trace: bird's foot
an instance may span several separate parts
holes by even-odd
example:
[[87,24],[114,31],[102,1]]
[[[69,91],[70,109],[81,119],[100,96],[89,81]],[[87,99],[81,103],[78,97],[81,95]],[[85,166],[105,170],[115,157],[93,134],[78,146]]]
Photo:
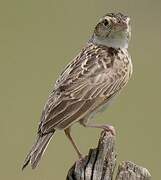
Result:
[[103,129],[108,132],[109,132],[114,136],[116,136],[116,132],[115,128],[111,125],[105,124],[106,125],[102,125],[102,129]]

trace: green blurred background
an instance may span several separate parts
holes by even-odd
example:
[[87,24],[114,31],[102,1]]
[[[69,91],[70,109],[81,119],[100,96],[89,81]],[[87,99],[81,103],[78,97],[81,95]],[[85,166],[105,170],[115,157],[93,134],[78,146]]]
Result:
[[[1,0],[0,3],[0,103],[0,119],[1,124],[0,129],[0,179],[25,180],[47,180],[56,179],[61,180],[65,179],[67,172],[69,168],[77,158],[73,148],[67,140],[63,132],[56,133],[49,146],[38,168],[33,171],[29,168],[21,173],[21,166],[28,151],[34,142],[41,111],[55,80],[62,69],[80,50],[89,38],[98,19],[107,12],[115,12],[119,11],[128,14],[132,20],[132,39],[130,45],[130,51],[134,66],[134,71],[132,79],[122,93],[108,111],[96,118],[97,121],[113,124],[117,130],[117,139],[118,161],[126,160],[130,160],[149,169],[154,179],[160,179],[161,175],[160,165],[161,159],[161,140],[160,136],[161,132],[161,97],[160,99],[161,88],[161,1],[157,0],[153,1],[147,0],[138,1],[120,0],[83,0],[79,1],[75,0],[48,0],[44,1],[40,0]],[[73,130],[73,134],[82,152],[86,154],[90,147],[95,147],[101,130],[86,129],[76,125]]]

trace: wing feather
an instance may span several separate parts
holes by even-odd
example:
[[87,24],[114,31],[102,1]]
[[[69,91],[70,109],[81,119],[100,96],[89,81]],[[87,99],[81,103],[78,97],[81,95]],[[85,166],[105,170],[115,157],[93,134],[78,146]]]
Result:
[[[44,109],[41,120],[40,127],[42,133],[46,133],[50,132],[54,129],[64,129],[71,125],[85,116],[109,99],[116,93],[120,90],[125,80],[125,76],[120,76],[120,74],[113,68],[114,64],[114,59],[115,53],[111,53],[111,49],[108,49],[104,47],[99,47],[92,44],[88,44],[74,60],[70,63],[67,66],[59,78],[56,82],[54,90],[49,97]],[[118,67],[118,61],[117,64]]]
[[87,115],[90,110],[90,107],[91,109],[95,101],[95,99],[90,100],[90,99],[85,101],[84,102],[70,117],[66,118],[64,118],[64,120],[59,121],[57,125],[58,130],[59,129],[63,129],[71,125],[75,122],[81,119]]

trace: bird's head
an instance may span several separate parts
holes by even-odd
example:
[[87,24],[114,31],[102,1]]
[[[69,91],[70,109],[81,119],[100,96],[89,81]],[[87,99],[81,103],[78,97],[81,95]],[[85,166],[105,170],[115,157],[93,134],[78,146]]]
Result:
[[94,30],[94,35],[93,33],[92,39],[93,43],[104,45],[109,47],[118,48],[127,48],[128,46],[128,44],[131,34],[130,18],[129,17],[124,15],[121,13],[109,13],[102,17],[96,26]]

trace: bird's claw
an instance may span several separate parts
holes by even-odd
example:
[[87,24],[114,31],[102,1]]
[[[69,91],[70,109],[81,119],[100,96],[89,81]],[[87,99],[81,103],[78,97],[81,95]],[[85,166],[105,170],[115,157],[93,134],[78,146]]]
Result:
[[109,132],[114,136],[116,136],[116,131],[114,127],[110,125],[103,125],[102,127],[105,131]]

